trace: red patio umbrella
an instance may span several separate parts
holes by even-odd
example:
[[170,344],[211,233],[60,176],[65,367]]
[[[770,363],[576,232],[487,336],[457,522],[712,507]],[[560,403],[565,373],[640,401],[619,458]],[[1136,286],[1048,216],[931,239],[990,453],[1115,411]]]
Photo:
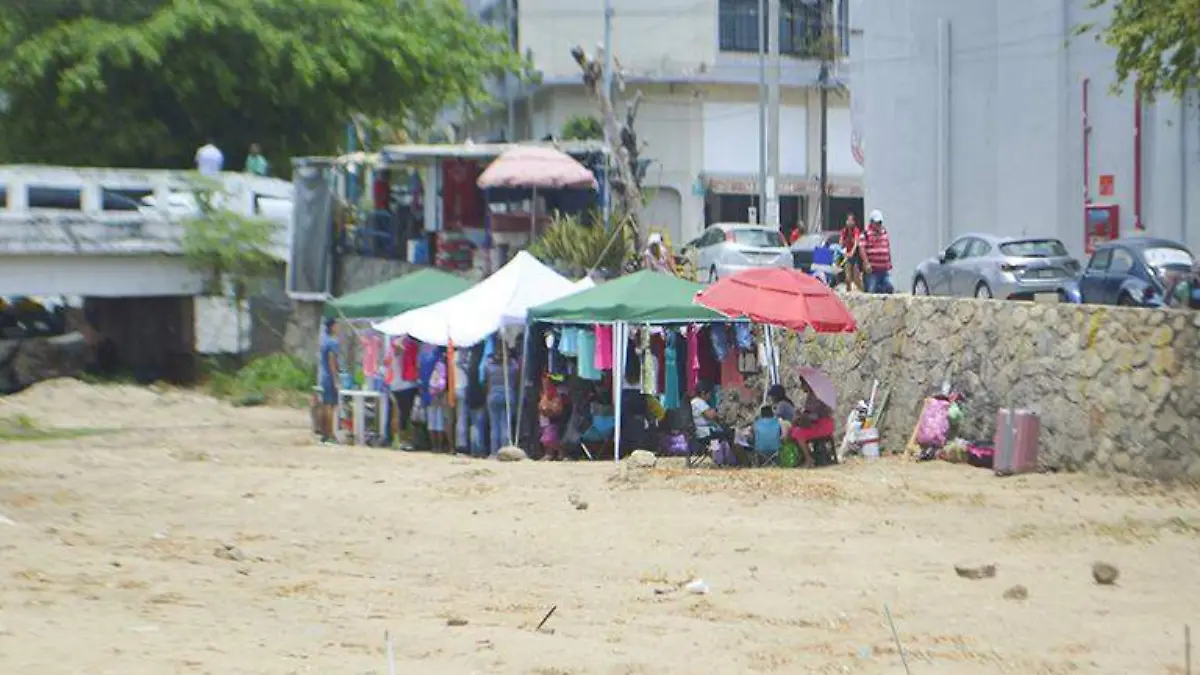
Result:
[[801,331],[808,328],[820,333],[835,333],[856,332],[857,326],[852,314],[831,288],[815,278],[797,270],[780,268],[752,268],[721,279],[696,295],[695,302],[732,318],[746,318],[756,322]]

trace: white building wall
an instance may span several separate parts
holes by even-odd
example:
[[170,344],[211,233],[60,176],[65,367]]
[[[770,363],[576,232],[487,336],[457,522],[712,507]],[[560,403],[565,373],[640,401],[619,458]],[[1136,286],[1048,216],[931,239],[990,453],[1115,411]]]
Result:
[[[863,29],[860,52],[851,55],[863,69],[854,84],[867,100],[862,117],[866,148],[866,207],[883,209],[892,229],[899,284],[907,287],[914,265],[948,243],[948,238],[968,231],[1059,237],[1077,256],[1084,256],[1083,81],[1089,79],[1091,136],[1088,186],[1093,202],[1120,205],[1122,234],[1134,234],[1134,106],[1132,92],[1113,95],[1113,51],[1088,36],[1072,37],[1076,27],[1104,17],[1086,8],[1087,0],[862,0],[856,16]],[[1148,234],[1178,239],[1195,249],[1200,245],[1200,126],[1195,111],[1182,108],[1177,101],[1165,99],[1145,107],[1143,126],[1143,220]],[[949,34],[947,68],[939,68],[939,26]],[[1101,175],[1113,176],[1113,196],[1098,194]],[[945,171],[939,174],[940,152],[946,155]],[[945,214],[939,217],[940,199],[945,196]],[[944,149],[938,138],[944,128]]]

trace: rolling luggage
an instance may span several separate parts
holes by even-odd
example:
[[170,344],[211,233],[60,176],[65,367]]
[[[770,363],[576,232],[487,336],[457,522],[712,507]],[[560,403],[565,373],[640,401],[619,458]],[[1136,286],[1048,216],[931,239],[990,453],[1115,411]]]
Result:
[[993,467],[996,474],[1003,476],[1036,471],[1038,467],[1038,453],[1040,426],[1040,419],[1035,412],[1027,410],[1000,409],[998,413],[994,443],[995,452],[993,460]]

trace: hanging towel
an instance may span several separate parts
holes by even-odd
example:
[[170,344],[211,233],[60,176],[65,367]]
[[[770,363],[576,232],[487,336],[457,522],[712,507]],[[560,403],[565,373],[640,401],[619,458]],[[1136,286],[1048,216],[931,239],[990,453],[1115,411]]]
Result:
[[578,341],[580,329],[573,327],[563,327],[562,334],[558,344],[558,349],[559,353],[565,356],[576,356],[578,352]]
[[578,357],[577,363],[578,377],[588,380],[597,381],[601,379],[601,374],[594,364],[596,336],[591,332],[586,330],[579,330],[577,336]]
[[723,324],[714,324],[709,328],[711,346],[713,354],[718,362],[724,362],[729,344],[727,326]]
[[364,379],[368,380],[375,377],[379,371],[380,352],[380,339],[378,335],[367,334],[360,337],[360,343],[363,355],[362,360],[362,367]]
[[612,326],[602,325],[596,325],[595,330],[594,365],[597,370],[611,370],[613,367],[613,330]]
[[754,338],[752,326],[748,323],[743,322],[735,325],[736,344],[741,351],[751,351],[754,347]]
[[679,408],[681,404],[679,381],[679,373],[677,353],[677,346],[680,341],[678,334],[672,333],[668,335],[665,351],[665,376],[663,400],[664,409],[673,410]]

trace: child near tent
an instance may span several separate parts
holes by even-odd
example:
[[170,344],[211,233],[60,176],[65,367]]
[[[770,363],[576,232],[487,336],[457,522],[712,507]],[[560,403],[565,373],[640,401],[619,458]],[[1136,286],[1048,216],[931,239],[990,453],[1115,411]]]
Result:
[[427,423],[430,436],[431,449],[435,452],[450,451],[450,443],[446,425],[447,409],[447,370],[445,360],[441,350],[437,350],[435,353],[437,361],[433,364],[428,383],[429,401],[426,411]]
[[753,449],[760,455],[769,456],[779,454],[783,437],[783,429],[779,419],[775,415],[773,406],[768,405],[761,408],[759,417],[755,422],[752,429],[753,443]]
[[554,377],[550,375],[546,375],[543,382],[542,393],[538,406],[540,429],[539,440],[544,452],[543,459],[547,461],[561,461],[563,457],[563,445],[560,434],[559,427],[565,409],[563,394]]

